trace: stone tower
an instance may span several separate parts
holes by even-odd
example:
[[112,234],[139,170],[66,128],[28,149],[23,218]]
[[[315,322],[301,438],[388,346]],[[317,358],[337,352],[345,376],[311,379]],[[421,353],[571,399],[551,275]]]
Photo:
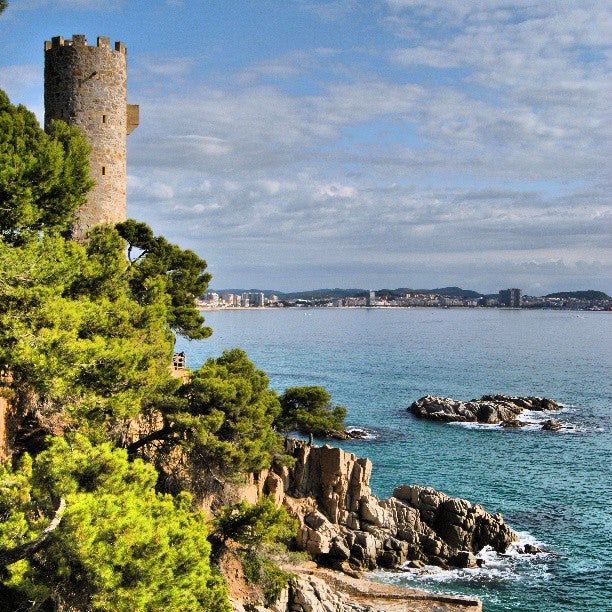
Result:
[[97,37],[97,46],[89,46],[84,35],[73,35],[72,39],[57,37],[45,42],[45,71],[44,75],[45,123],[46,130],[53,119],[61,119],[81,129],[91,147],[90,160],[90,173],[95,185],[89,194],[87,203],[79,210],[72,234],[76,240],[82,240],[89,229],[96,225],[107,223],[113,224],[126,219],[126,137],[139,123],[139,106],[126,104],[126,84],[127,78],[126,47],[122,42],[116,42],[112,50],[109,38]]

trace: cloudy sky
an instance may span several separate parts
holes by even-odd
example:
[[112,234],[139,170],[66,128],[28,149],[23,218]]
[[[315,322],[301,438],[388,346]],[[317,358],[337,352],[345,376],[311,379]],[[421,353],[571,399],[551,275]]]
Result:
[[23,103],[43,117],[43,42],[57,35],[85,34],[92,45],[99,34],[126,43],[128,50],[130,103],[140,103],[141,125],[128,139],[128,214],[207,259],[215,288],[252,287],[292,290],[326,287],[423,288],[456,285],[489,293],[512,285],[536,295],[555,290],[596,288],[612,293],[610,239],[609,84],[610,13],[602,0],[11,0],[0,20],[0,85],[15,103]]

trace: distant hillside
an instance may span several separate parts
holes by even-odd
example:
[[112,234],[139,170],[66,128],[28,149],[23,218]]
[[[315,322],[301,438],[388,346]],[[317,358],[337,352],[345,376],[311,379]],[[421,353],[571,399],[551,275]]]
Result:
[[[334,299],[353,297],[363,297],[367,295],[369,290],[356,288],[348,289],[335,288],[331,289],[319,289],[306,291],[292,292],[285,292],[273,290],[251,289],[210,289],[210,291],[214,291],[219,294],[230,293],[236,294],[262,292],[267,297],[273,294],[278,296],[282,300],[311,300]],[[375,294],[379,297],[394,297],[403,296],[408,293],[415,294],[445,295],[450,297],[469,298],[478,298],[483,295],[473,290],[467,290],[456,287],[443,287],[445,288],[427,289],[414,289],[408,288],[386,289],[377,289]]]
[[367,294],[367,290],[361,289],[347,289],[335,288],[333,289],[320,289],[308,291],[296,292],[282,294],[282,299],[302,299],[306,300],[327,299],[331,298],[334,299],[350,297],[362,297]]
[[543,297],[549,298],[570,299],[589,300],[587,301],[598,300],[609,300],[612,298],[602,291],[588,290],[583,291],[578,291],[562,292],[552,293]]
[[263,293],[267,298],[271,295],[283,296],[285,295],[281,292],[273,290],[258,289],[254,288],[253,289],[235,288],[225,288],[221,289],[213,288],[209,288],[207,292],[214,292],[220,295],[225,294],[233,294],[240,295],[243,293]]
[[416,293],[425,293],[437,295],[443,295],[451,297],[466,298],[477,298],[482,297],[482,294],[472,290],[467,290],[455,286],[451,287],[446,287],[427,290],[400,290],[402,291]]

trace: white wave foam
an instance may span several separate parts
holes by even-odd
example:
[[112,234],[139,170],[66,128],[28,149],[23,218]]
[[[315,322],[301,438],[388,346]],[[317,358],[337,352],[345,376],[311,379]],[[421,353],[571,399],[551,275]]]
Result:
[[483,430],[500,429],[500,424],[493,424],[474,422],[448,422],[449,425],[461,427],[466,429]]
[[379,435],[365,428],[358,426],[349,426],[345,428],[348,433],[356,431],[363,433],[358,439],[365,440],[371,440],[378,439]]
[[569,421],[556,418],[556,414],[564,411],[561,410],[554,413],[537,411],[531,411],[525,410],[517,419],[525,424],[519,427],[510,427],[506,428],[499,424],[494,424],[474,422],[451,422],[447,424],[467,429],[478,430],[503,430],[508,429],[511,431],[541,431],[543,424],[547,421],[552,419],[558,421],[563,428],[554,433],[572,433],[588,431],[593,431],[593,428],[589,427],[579,426]]
[[[436,566],[427,566],[419,569],[409,568],[407,563],[400,568],[401,572],[391,572],[385,571],[377,572],[373,577],[381,581],[399,585],[418,584],[418,588],[422,588],[429,583],[435,584],[461,582],[475,582],[479,583],[496,582],[519,581],[531,578],[544,579],[548,576],[548,560],[552,558],[552,553],[546,551],[546,545],[528,533],[519,532],[519,541],[511,545],[506,553],[499,553],[489,546],[480,551],[475,557],[484,561],[483,566],[472,568],[461,568],[443,569]],[[521,551],[527,543],[543,551],[535,554],[523,554]]]

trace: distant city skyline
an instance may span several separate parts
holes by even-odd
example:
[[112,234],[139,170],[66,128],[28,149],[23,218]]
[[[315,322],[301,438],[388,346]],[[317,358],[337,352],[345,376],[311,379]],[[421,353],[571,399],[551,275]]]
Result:
[[606,121],[610,71],[606,53],[610,7],[591,0],[557,3],[541,0],[461,2],[457,0],[246,0],[242,2],[164,0],[12,0],[0,19],[0,90],[43,117],[43,44],[52,37],[84,34],[92,42],[100,35],[124,42],[128,50],[128,100],[141,104],[140,126],[128,146],[128,215],[150,224],[156,232],[207,259],[215,287],[263,286],[286,292],[322,287],[476,287],[479,292],[495,293],[502,287],[522,287],[524,294],[541,295],[554,291],[595,289],[611,293],[609,127]]
[[196,300],[196,305],[202,310],[262,308],[308,307],[321,308],[390,307],[477,308],[546,309],[612,311],[612,300],[606,293],[595,291],[561,292],[545,296],[528,296],[523,294],[520,288],[501,289],[497,294],[483,295],[471,290],[466,290],[456,287],[447,287],[430,290],[397,289],[393,290],[384,289],[379,292],[372,290],[360,290],[322,289],[311,291],[288,293],[253,290],[208,291]]
[[[475,297],[498,296],[504,293],[511,292],[507,295],[514,295],[513,300],[520,300],[524,292],[521,288],[506,288],[491,292],[479,291],[473,288],[464,288],[456,286],[426,288],[422,287],[380,287],[376,289],[355,287],[350,288],[334,287],[320,287],[313,289],[300,289],[286,292],[279,289],[264,287],[221,288],[210,285],[205,294],[215,293],[219,295],[228,294],[248,295],[255,293],[268,296],[277,294],[279,296],[303,294],[332,294],[340,292],[349,295],[362,294],[364,298],[368,294],[383,294],[389,292],[397,292],[401,290],[405,293],[441,295],[453,296],[458,295],[471,296]],[[553,290],[546,294],[530,296],[534,297],[544,297],[548,295],[563,294],[602,294],[611,297],[603,291],[595,290]]]

